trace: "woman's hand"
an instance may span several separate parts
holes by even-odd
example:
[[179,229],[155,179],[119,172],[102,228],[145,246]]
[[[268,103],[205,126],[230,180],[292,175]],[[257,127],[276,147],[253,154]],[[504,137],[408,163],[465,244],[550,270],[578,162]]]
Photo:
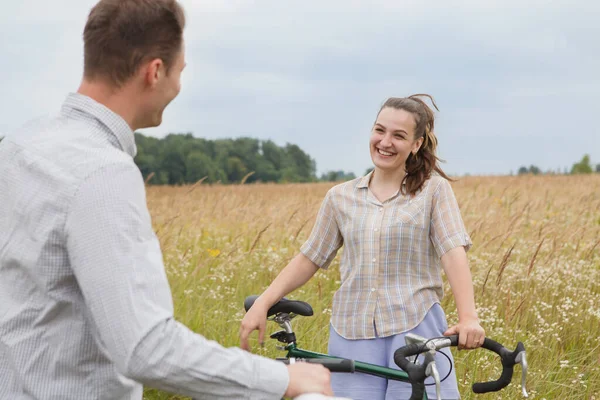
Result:
[[253,305],[248,311],[242,320],[239,334],[240,340],[240,347],[245,350],[249,351],[250,347],[248,341],[250,334],[255,330],[259,330],[259,343],[263,345],[266,326],[268,309],[275,304],[286,295],[306,283],[320,268],[302,253],[298,253],[274,280],[271,284],[256,300]]
[[248,340],[251,333],[255,330],[259,330],[259,342],[262,346],[264,342],[264,336],[266,328],[267,314],[269,307],[259,297],[248,311],[242,320],[239,333],[240,341],[240,347],[245,350],[250,351],[249,340]]
[[485,336],[485,332],[479,323],[478,319],[468,319],[470,320],[460,321],[458,324],[451,327],[443,334],[446,336],[455,335],[456,333],[459,337],[458,346],[459,349],[474,349],[480,347],[484,342]]

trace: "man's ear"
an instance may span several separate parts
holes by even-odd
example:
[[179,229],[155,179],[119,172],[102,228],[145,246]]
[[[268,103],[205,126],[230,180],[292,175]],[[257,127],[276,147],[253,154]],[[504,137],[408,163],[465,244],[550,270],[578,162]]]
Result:
[[145,64],[144,68],[144,78],[146,84],[152,88],[154,88],[158,84],[159,80],[163,78],[165,73],[163,66],[164,65],[162,60],[157,58],[150,61]]

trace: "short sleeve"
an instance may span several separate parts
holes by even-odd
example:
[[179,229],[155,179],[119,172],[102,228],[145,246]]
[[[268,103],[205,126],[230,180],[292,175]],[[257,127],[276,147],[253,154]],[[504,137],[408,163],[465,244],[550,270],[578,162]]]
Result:
[[432,214],[430,228],[430,238],[437,253],[440,258],[447,252],[452,249],[461,246],[467,251],[471,248],[472,243],[464,225],[456,198],[449,182],[445,179],[441,179],[441,183],[438,186],[433,196],[432,205]]
[[313,229],[309,238],[301,247],[300,252],[321,268],[327,269],[336,255],[343,242],[342,235],[335,217],[335,210],[331,189],[326,195],[322,203],[315,222]]

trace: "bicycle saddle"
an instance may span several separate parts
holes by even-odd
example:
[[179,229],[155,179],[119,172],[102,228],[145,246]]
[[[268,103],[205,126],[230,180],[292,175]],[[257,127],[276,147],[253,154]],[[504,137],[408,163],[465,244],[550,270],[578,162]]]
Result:
[[[313,310],[311,306],[307,303],[302,301],[294,300],[290,300],[284,297],[278,302],[271,307],[268,311],[267,316],[269,317],[276,314],[281,313],[291,313],[303,316],[313,316]],[[252,295],[247,297],[244,302],[244,307],[247,312],[252,306],[256,300],[260,296],[256,295]]]

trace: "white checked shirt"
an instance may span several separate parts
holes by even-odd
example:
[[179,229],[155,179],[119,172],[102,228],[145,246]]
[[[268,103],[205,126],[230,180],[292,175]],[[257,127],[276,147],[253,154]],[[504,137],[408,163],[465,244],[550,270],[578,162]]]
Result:
[[344,246],[340,263],[341,286],[334,295],[332,309],[332,325],[340,335],[348,339],[366,339],[378,337],[384,337],[404,332],[414,327],[422,321],[430,307],[443,298],[443,286],[440,257],[454,247],[463,246],[468,251],[472,243],[464,227],[458,205],[449,182],[438,175],[433,175],[424,185],[414,198],[399,193],[382,203],[373,195],[368,186],[373,171],[365,176],[335,186],[328,191],[318,213],[315,225],[310,236],[301,248],[301,252],[324,270],[330,265],[340,247]]
[[147,209],[143,179],[133,160],[136,150],[133,132],[121,117],[89,98],[79,94],[70,94],[56,117],[33,122],[0,142],[0,399],[119,399],[142,399],[142,384],[200,399],[281,399],[290,379],[283,363],[253,355],[236,348],[227,349],[192,332],[173,318],[173,304],[160,250]]

